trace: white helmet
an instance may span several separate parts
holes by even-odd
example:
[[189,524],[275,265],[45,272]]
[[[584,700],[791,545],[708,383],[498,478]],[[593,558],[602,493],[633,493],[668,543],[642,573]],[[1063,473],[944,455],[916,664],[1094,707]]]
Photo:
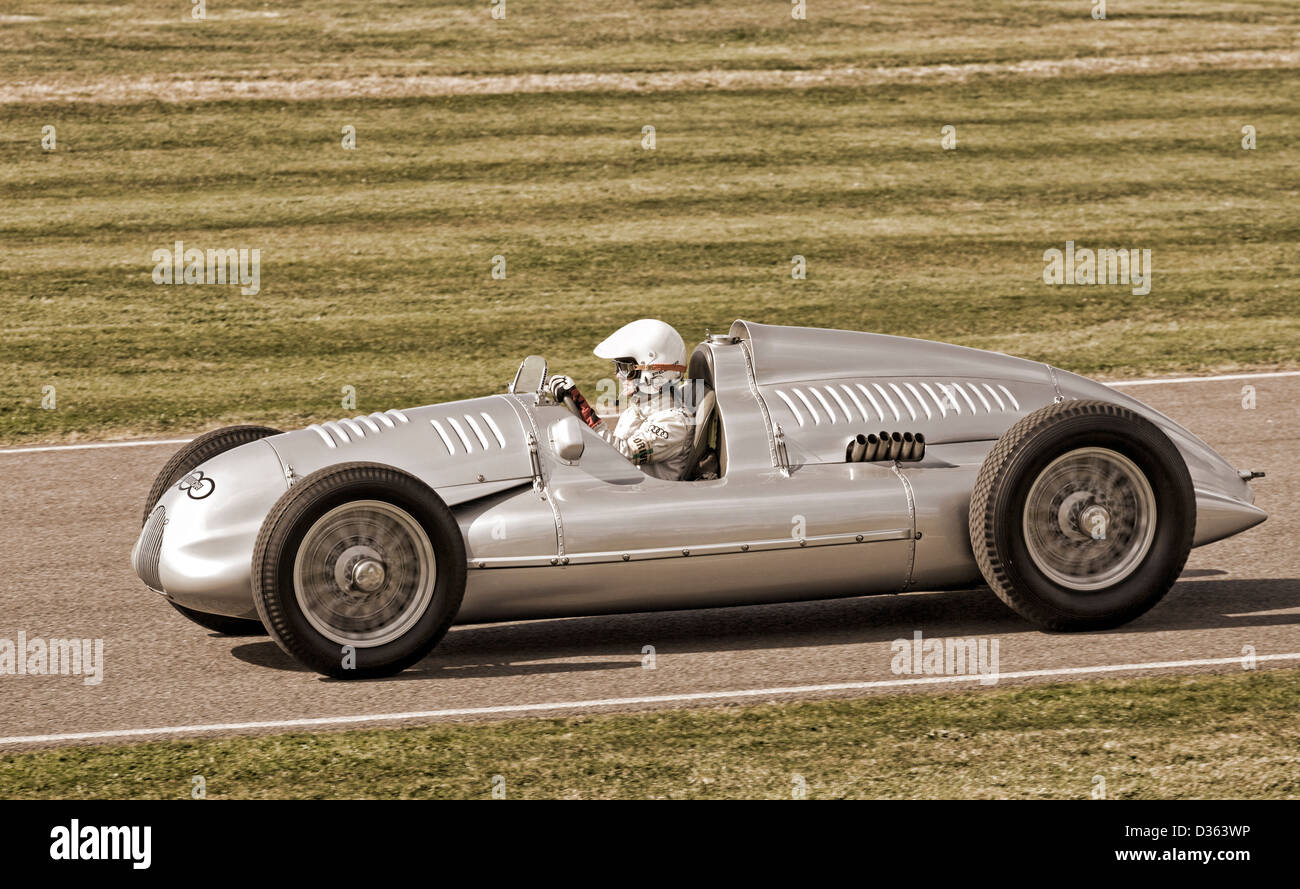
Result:
[[634,382],[642,392],[656,392],[664,386],[681,379],[686,370],[686,347],[682,338],[673,327],[661,321],[652,319],[641,319],[625,325],[613,333],[594,349],[595,356],[616,362],[621,377]]

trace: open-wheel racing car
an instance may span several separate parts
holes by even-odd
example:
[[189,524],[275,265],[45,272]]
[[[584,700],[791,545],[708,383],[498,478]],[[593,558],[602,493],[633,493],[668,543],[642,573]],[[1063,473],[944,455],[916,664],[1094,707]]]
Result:
[[1239,471],[1180,425],[1130,397],[1047,364],[946,344],[867,333],[737,323],[694,348],[684,391],[693,393],[693,450],[681,481],[646,475],[550,396],[544,359],[526,358],[506,394],[340,419],[285,433],[255,425],[224,428],[192,440],[165,465],[149,494],[132,564],[143,581],[198,624],[223,632],[266,631],[296,660],[330,677],[359,678],[396,673],[426,656],[452,624],[805,600],[987,585],[1011,608],[1041,628],[1055,631],[1106,629],[1131,620],[1156,604],[1180,575],[1190,548],[1236,534],[1264,520],[1247,482],[1260,473]]

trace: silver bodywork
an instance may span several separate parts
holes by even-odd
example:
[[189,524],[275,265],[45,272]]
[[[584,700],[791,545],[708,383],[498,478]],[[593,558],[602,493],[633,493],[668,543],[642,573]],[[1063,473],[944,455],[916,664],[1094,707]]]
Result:
[[[1197,503],[1196,546],[1237,533],[1265,520],[1241,474],[1203,442],[1162,414],[1106,386],[1037,362],[956,346],[876,334],[763,325],[738,320],[727,335],[710,337],[692,355],[689,375],[713,388],[720,425],[720,478],[669,482],[643,474],[561,406],[533,394],[506,394],[340,420],[253,441],[197,467],[212,486],[171,487],[161,499],[138,541],[133,562],[146,583],[189,609],[255,618],[250,567],[254,545],[265,516],[290,484],[321,468],[354,460],[391,465],[427,483],[454,510],[463,534],[470,569],[458,623],[801,600],[982,584],[969,541],[966,514],[976,474],[997,438],[1024,415],[1055,401],[1085,397],[1123,404],[1158,424],[1180,449],[1193,480]],[[923,432],[927,445],[920,462],[846,462],[846,446],[858,433]]]

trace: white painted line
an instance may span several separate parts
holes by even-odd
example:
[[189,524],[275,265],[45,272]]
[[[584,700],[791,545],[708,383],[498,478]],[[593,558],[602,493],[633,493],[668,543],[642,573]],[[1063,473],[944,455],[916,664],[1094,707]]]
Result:
[[1254,379],[1300,376],[1300,371],[1287,371],[1285,372],[1268,372],[1173,378],[1159,378],[1106,382],[1109,387],[1121,387],[1166,384],[1176,384]]
[[[327,717],[62,733],[39,735],[0,737],[0,746],[120,738],[145,738],[225,731],[314,728],[364,723],[409,721],[453,717],[536,713],[566,710],[705,701],[930,685],[979,683],[989,677],[976,674],[959,676],[930,676],[908,679],[867,681],[603,699]],[[1243,665],[1243,656],[1220,658],[1004,672],[997,674],[998,680],[1067,676],[1221,665]],[[1253,661],[1266,662],[1300,660],[1300,653],[1256,655]]]
[[170,445],[187,443],[193,439],[185,438],[183,439],[135,441],[93,443],[70,445],[44,446],[0,450],[0,455],[9,454],[18,454],[57,451],[65,451],[106,448],[139,447],[159,445]]
[[[1211,376],[1141,379],[1137,380],[1102,382],[1109,387],[1123,387],[1164,384],[1178,384],[1300,376],[1300,371],[1285,371],[1235,374]],[[82,444],[26,447],[0,450],[0,455],[89,449],[183,444],[193,440],[190,438],[177,439],[92,443]],[[616,418],[618,414],[604,414],[600,417],[606,421]]]
[[1300,606],[1239,613],[1225,613],[1224,617],[1235,618],[1285,616],[1300,616]]

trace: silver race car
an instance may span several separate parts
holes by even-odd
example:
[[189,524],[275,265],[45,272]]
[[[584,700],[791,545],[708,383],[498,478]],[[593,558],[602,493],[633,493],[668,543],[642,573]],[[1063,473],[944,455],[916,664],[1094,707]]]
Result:
[[1235,534],[1264,521],[1247,482],[1262,473],[1239,471],[1181,426],[1131,397],[1046,364],[945,344],[867,333],[737,323],[695,347],[683,387],[695,419],[693,449],[682,480],[663,480],[644,473],[547,393],[545,360],[526,358],[506,394],[340,419],[289,432],[247,425],[217,430],[189,442],[164,466],[148,496],[132,566],[143,581],[196,623],[221,632],[267,631],[295,659],[330,677],[361,678],[392,674],[426,657],[452,624],[793,601],[987,585],[1010,607],[1044,630],[1092,630],[1122,625],[1153,607],[1177,579],[1191,548]]

